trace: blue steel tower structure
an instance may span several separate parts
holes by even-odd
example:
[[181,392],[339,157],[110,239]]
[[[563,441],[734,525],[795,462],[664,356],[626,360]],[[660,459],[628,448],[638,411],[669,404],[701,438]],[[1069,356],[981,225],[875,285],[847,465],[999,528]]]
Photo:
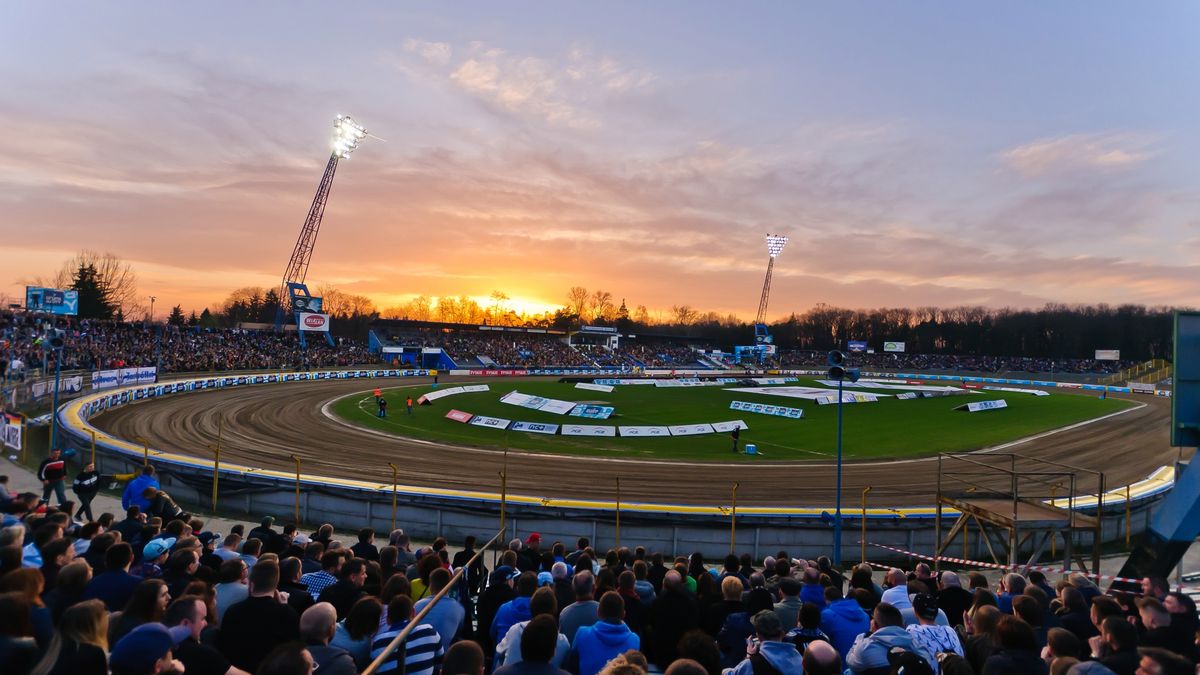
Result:
[[788,236],[767,234],[766,241],[769,256],[769,260],[755,321],[755,341],[756,345],[764,346],[772,343],[773,340],[765,323],[773,272],[773,268],[776,257],[781,253],[788,241]]
[[[298,333],[302,345],[305,344],[304,327],[298,324],[299,312],[320,311],[320,299],[312,297],[305,283],[306,278],[339,160],[348,158],[368,134],[366,129],[347,116],[339,116],[335,120],[334,127],[335,133],[332,152],[285,271],[278,292],[280,305],[276,315],[276,331],[281,329],[285,315],[290,312],[297,321]],[[333,339],[329,332],[325,331],[326,340],[333,346]]]

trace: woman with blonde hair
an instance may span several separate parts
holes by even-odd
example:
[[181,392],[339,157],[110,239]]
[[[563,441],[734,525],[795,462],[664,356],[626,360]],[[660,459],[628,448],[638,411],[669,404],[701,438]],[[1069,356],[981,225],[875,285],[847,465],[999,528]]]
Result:
[[107,675],[108,670],[106,653],[108,649],[107,635],[108,627],[108,614],[102,601],[94,599],[72,605],[63,612],[58,628],[45,654],[29,675]]

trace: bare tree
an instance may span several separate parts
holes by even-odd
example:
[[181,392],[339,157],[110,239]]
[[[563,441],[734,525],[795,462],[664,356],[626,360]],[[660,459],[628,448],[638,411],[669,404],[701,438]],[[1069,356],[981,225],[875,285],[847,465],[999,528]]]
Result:
[[143,299],[139,296],[136,274],[129,263],[108,252],[100,252],[84,249],[68,260],[53,275],[36,277],[28,284],[61,289],[69,288],[74,284],[75,275],[81,267],[92,266],[96,271],[96,278],[105,295],[105,300],[125,316],[135,316],[143,306]]
[[684,325],[691,325],[697,318],[698,312],[688,305],[676,305],[671,308],[672,313],[677,324]]
[[567,293],[568,302],[566,308],[579,317],[583,317],[589,306],[590,300],[590,295],[586,288],[579,286],[574,286]]
[[591,302],[594,319],[610,321],[615,318],[615,307],[613,303],[613,297],[610,292],[602,290],[596,290],[591,297]]

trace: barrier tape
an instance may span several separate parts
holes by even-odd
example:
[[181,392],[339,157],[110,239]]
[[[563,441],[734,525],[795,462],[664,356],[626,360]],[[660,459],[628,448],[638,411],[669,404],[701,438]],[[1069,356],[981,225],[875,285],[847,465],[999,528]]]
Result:
[[1027,571],[1033,570],[1055,574],[1067,574],[1078,573],[1090,578],[1115,581],[1140,585],[1141,580],[1127,578],[1111,575],[1097,574],[1066,569],[1055,566],[1025,565],[1016,564],[1010,565],[991,563],[943,556],[938,558],[913,552],[890,546],[870,542],[866,542],[867,545],[899,553],[906,556],[934,562],[947,562],[976,567],[1003,570],[1014,570],[1019,569]]

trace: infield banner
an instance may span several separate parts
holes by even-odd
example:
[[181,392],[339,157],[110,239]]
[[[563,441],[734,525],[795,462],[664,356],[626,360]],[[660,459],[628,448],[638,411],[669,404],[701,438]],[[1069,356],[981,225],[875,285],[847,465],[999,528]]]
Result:
[[707,423],[699,424],[677,425],[668,427],[672,436],[682,436],[706,434],[714,433],[714,429],[712,425]]
[[472,413],[461,411],[456,409],[452,409],[444,416],[447,418],[462,423],[469,423],[473,417]]
[[476,416],[468,423],[475,426],[480,426],[498,429],[502,430],[507,429],[512,420],[487,416]]
[[595,419],[608,419],[616,409],[614,407],[585,404],[578,404],[571,409],[568,414],[574,416]]
[[574,425],[563,425],[561,428],[561,434],[565,436],[582,436],[605,437],[615,437],[616,433],[616,427],[610,426]]
[[969,412],[973,412],[1007,408],[1006,401],[1002,399],[998,400],[981,401],[969,403],[963,406],[956,407],[955,410],[965,410]]
[[509,430],[514,431],[522,431],[532,433],[538,433],[552,435],[556,434],[559,428],[558,424],[550,424],[520,421],[513,423]]
[[666,437],[670,436],[670,432],[667,426],[620,426],[618,429],[622,437]]
[[597,384],[582,382],[575,384],[575,388],[605,392],[611,392],[614,390],[614,386],[605,384]]
[[803,415],[803,409],[740,401],[732,401],[729,408],[733,410],[785,417],[793,419],[800,419]]
[[731,432],[735,429],[748,429],[748,425],[743,420],[737,420],[733,421],[712,423],[713,430],[718,433],[727,433]]

